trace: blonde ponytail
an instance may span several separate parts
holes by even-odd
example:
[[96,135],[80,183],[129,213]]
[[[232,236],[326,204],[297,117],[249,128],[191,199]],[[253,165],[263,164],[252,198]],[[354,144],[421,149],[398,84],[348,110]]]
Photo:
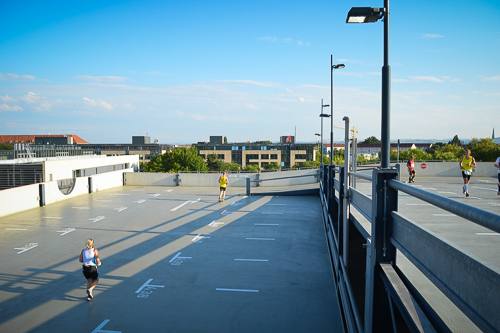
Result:
[[91,239],[89,238],[86,243],[86,247],[89,249],[93,248],[94,247],[94,243],[93,239]]

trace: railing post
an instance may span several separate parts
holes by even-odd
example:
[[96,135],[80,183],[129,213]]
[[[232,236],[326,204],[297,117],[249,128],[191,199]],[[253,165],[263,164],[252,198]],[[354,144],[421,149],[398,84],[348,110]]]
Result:
[[393,332],[391,313],[388,295],[380,274],[381,270],[380,263],[388,263],[394,266],[396,259],[396,248],[392,244],[390,240],[392,235],[392,222],[391,211],[397,211],[398,203],[398,192],[387,185],[388,180],[397,178],[397,170],[393,169],[375,169],[372,175],[373,179],[372,190],[372,210],[371,233],[372,237],[367,257],[367,268],[365,300],[365,332]]
[[339,179],[340,187],[338,193],[339,198],[339,202],[337,208],[337,219],[338,223],[337,228],[337,237],[339,244],[338,243],[339,248],[338,249],[339,255],[343,257],[345,264],[344,247],[344,239],[343,237],[345,225],[344,216],[345,216],[344,212],[344,208],[343,204],[345,195],[345,173],[346,171],[345,166],[339,166],[340,171],[339,174]]
[[250,177],[247,177],[246,180],[246,195],[249,196],[250,196]]
[[334,166],[329,164],[328,169],[329,178],[328,181],[328,212],[332,219],[332,222],[335,223],[335,217],[337,213],[338,208],[337,203],[335,197],[335,190],[334,183],[335,175]]

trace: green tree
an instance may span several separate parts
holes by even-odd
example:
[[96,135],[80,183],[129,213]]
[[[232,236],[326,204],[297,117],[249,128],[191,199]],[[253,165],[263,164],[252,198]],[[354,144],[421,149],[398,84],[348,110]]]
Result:
[[452,145],[456,145],[457,146],[462,147],[461,141],[460,140],[458,136],[459,135],[455,135],[453,139],[448,142],[448,144]]
[[218,155],[214,153],[207,155],[207,162],[206,160],[207,167],[209,171],[220,171],[219,166],[219,162],[218,164],[219,158],[218,160]]
[[[405,161],[409,160],[411,156],[414,156],[415,161],[416,160],[420,160],[424,161],[427,160],[431,160],[433,156],[422,149],[410,149],[406,151],[400,151],[399,158],[400,160]],[[390,159],[392,160],[396,160],[397,158],[397,152],[395,151],[391,151],[391,154]]]
[[471,151],[471,155],[478,161],[487,162],[494,162],[500,155],[500,145],[495,143],[492,139],[488,138],[478,139],[474,137],[470,143],[469,143],[468,147]]
[[259,169],[259,166],[255,164],[256,165],[249,164],[247,165],[242,169],[244,171],[257,172],[261,171]]
[[0,143],[0,150],[13,150],[14,148],[14,146],[8,143]]
[[196,147],[192,146],[191,148],[178,148],[165,153],[165,154],[158,156],[154,156],[149,162],[144,165],[144,171],[149,172],[167,172],[172,173],[182,171],[206,171],[208,168],[203,158],[199,156]]
[[281,166],[276,162],[272,162],[263,165],[263,169],[268,170],[281,170]]
[[235,172],[240,170],[240,165],[236,163],[230,163],[222,161],[223,160],[219,160],[217,161],[218,167],[218,171],[231,171]]
[[362,142],[362,143],[369,144],[377,144],[382,142],[374,136],[371,136],[369,137]]
[[224,136],[224,144],[227,144],[228,142],[227,138],[228,137]]
[[424,150],[428,153],[432,155],[433,155],[443,147],[447,144],[443,142],[436,142],[430,147]]

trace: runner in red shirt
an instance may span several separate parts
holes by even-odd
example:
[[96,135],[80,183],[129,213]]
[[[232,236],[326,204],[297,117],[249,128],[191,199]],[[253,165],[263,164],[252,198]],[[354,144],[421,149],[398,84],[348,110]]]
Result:
[[409,174],[409,183],[414,183],[414,179],[416,175],[415,171],[415,167],[414,156],[411,156],[410,160],[407,162],[407,166]]

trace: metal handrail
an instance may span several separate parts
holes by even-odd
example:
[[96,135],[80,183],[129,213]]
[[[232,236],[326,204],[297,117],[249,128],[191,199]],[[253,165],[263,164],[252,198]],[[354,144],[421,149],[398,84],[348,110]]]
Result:
[[395,180],[389,180],[388,185],[393,189],[404,192],[413,196],[457,215],[470,221],[492,230],[500,233],[500,215],[474,207],[448,198],[437,194],[432,193],[416,188]]

